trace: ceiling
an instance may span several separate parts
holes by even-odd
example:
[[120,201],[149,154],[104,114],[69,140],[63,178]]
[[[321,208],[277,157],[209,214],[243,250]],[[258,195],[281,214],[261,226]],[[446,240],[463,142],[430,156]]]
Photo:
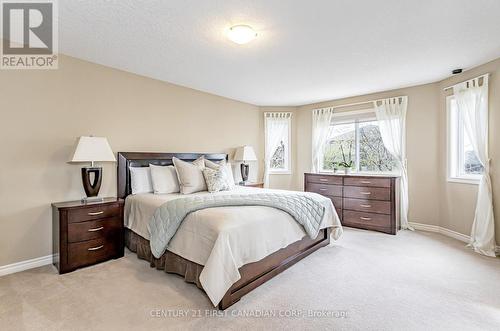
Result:
[[[453,68],[469,68],[500,57],[500,0],[386,0],[382,1],[362,0],[257,0],[253,1],[193,0],[148,1],[128,0],[89,1],[65,0],[59,2],[59,47],[61,53],[122,70],[261,106],[294,106],[437,81],[448,76]],[[252,42],[243,46],[229,42],[224,30],[235,24],[250,24],[260,35]]]

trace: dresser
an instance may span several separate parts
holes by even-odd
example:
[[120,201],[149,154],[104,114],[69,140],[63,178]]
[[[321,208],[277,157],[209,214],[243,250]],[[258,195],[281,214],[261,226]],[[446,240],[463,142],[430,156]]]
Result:
[[123,205],[123,199],[111,198],[105,198],[102,202],[84,203],[76,201],[57,203],[52,203],[53,225],[53,244],[54,264],[61,274],[69,272],[78,268],[98,263],[114,258],[118,258],[124,255]]
[[396,186],[398,177],[394,176],[383,176],[324,174],[305,173],[304,183],[305,187],[305,191],[318,193],[331,199],[341,220],[342,225],[352,227],[382,232],[392,234],[396,234],[399,224],[397,209],[397,188]]

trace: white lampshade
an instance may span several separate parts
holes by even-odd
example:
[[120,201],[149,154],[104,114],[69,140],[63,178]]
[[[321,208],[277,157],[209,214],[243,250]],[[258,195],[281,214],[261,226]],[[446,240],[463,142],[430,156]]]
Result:
[[257,159],[254,150],[251,146],[244,146],[237,148],[234,158],[235,161],[257,161]]
[[114,162],[116,161],[115,157],[107,140],[105,137],[80,136],[72,158],[69,162]]

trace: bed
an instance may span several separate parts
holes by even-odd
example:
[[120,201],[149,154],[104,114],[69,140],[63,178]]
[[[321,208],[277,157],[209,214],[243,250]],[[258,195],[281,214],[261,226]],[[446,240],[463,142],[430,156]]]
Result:
[[[118,156],[118,196],[125,199],[124,219],[126,230],[125,245],[140,258],[149,261],[151,266],[169,273],[175,273],[204,290],[214,305],[221,309],[225,309],[240,300],[242,296],[318,249],[329,244],[331,235],[337,239],[342,232],[340,221],[330,200],[325,198],[325,216],[318,236],[314,239],[306,236],[303,228],[287,213],[278,209],[264,206],[222,207],[199,210],[187,215],[170,242],[164,254],[158,258],[151,254],[149,221],[157,208],[169,201],[183,196],[179,193],[157,195],[150,193],[131,195],[130,171],[128,167],[142,167],[150,164],[161,165],[171,165],[173,156],[190,162],[202,155],[207,159],[215,162],[227,159],[227,154],[168,153],[138,153],[120,152]],[[260,188],[241,187],[237,186],[234,190],[244,193],[248,191],[262,192]],[[226,191],[216,193],[200,192],[189,195],[230,194]]]

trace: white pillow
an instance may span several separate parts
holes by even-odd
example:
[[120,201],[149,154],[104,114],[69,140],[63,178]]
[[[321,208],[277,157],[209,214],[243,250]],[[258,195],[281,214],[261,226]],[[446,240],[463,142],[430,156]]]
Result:
[[225,171],[226,175],[225,178],[227,179],[227,183],[229,187],[229,189],[233,189],[235,186],[235,182],[231,163],[227,163],[226,160],[222,160],[218,162],[215,162],[208,160],[205,159],[205,166],[210,169],[217,170],[221,167],[223,167]]
[[216,192],[230,190],[229,184],[228,183],[229,181],[227,177],[227,172],[224,166],[217,169],[212,169],[207,167],[203,170],[203,174],[206,181],[208,191],[211,193]]
[[153,190],[150,167],[129,167],[130,171],[131,181],[131,186],[132,194],[147,193],[153,192]]
[[207,186],[202,172],[205,167],[204,158],[203,156],[196,160],[191,163],[179,159],[174,157],[173,160],[179,181],[180,189],[181,194],[189,194],[201,191],[207,191]]
[[180,191],[179,183],[176,171],[174,166],[161,166],[150,164],[151,174],[153,188],[154,194],[161,194],[176,193]]

